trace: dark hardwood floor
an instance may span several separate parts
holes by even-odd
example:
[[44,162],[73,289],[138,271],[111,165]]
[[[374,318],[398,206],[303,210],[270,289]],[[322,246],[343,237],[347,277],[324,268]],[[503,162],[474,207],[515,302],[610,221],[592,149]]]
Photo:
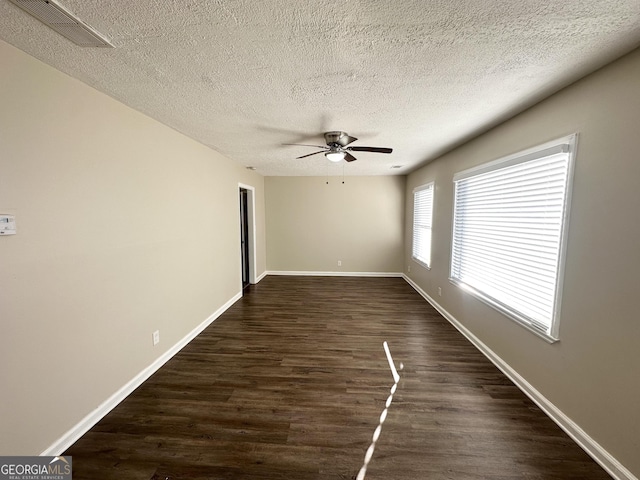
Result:
[[359,470],[393,382],[382,344],[386,339],[396,362],[405,366],[365,478],[369,480],[456,479],[594,480],[611,478],[401,278],[266,277],[138,389],[64,453],[73,456],[74,480],[177,479],[354,479]]

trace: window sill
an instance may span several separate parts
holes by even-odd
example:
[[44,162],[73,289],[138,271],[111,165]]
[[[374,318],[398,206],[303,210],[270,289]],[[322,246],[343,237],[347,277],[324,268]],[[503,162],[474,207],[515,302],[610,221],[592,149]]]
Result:
[[491,299],[469,286],[452,278],[448,278],[451,283],[478,300],[497,311],[508,318],[545,341],[550,344],[557,343],[560,339],[535,327],[527,321],[520,318]]
[[428,270],[431,270],[431,267],[422,261],[412,256],[412,260],[416,263]]

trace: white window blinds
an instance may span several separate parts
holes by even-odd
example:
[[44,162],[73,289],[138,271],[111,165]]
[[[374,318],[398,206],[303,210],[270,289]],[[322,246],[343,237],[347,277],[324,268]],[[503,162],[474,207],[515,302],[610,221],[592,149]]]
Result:
[[452,255],[450,276],[452,281],[466,288],[486,302],[509,316],[552,339],[557,338],[557,315],[559,296],[564,232],[566,223],[571,159],[575,136],[542,149],[511,157],[454,175],[455,195]]
[[414,189],[414,208],[413,231],[413,247],[412,254],[413,258],[429,268],[431,260],[432,217],[433,207],[434,183],[430,183]]

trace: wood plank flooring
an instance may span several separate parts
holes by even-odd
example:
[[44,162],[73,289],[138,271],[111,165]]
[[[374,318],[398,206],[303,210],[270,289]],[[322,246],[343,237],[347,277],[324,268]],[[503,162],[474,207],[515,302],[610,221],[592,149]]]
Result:
[[74,480],[285,479],[354,479],[360,468],[393,382],[381,342],[387,340],[396,363],[404,363],[404,370],[366,476],[368,480],[518,479],[535,480],[597,480],[611,478],[401,278],[268,277],[249,289],[240,300],[69,449],[64,455],[73,455]]

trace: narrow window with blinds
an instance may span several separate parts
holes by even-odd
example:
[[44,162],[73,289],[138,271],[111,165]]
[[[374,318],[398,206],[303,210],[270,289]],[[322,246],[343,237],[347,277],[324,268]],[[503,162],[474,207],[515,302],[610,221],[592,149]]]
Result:
[[569,194],[576,140],[573,135],[551,143],[459,173],[454,176],[455,194],[452,253],[450,273],[450,280],[485,302],[549,341],[558,340],[558,324],[566,232],[569,208]]
[[434,182],[418,187],[413,191],[414,197],[413,237],[412,258],[428,268],[430,268],[431,260],[432,217],[433,209]]

